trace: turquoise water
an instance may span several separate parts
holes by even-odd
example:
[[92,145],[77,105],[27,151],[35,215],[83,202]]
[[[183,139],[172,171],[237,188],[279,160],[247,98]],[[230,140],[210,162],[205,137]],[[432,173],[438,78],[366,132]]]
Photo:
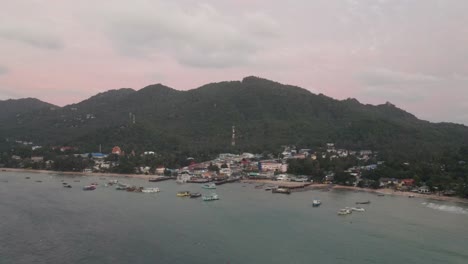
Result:
[[[163,192],[154,194],[129,193],[102,186],[107,181],[94,177],[75,177],[55,175],[0,172],[0,263],[202,263],[424,263],[468,263],[468,207],[460,204],[390,196],[380,197],[370,193],[346,191],[311,191],[282,195],[255,189],[253,184],[234,183],[220,186],[215,190],[222,200],[204,203],[201,199],[177,198],[175,192],[185,190],[209,193],[213,190],[202,190],[200,185],[193,184],[177,185],[174,181],[151,183],[139,179],[119,178],[122,182],[149,187],[159,187]],[[363,205],[367,212],[338,217],[337,210],[346,206],[354,206],[354,202],[372,200],[371,205]],[[82,186],[96,181],[102,184],[94,191],[81,191]],[[312,208],[311,203],[313,198],[320,198],[324,204],[318,208]],[[71,184],[73,189],[62,188],[62,179]]]

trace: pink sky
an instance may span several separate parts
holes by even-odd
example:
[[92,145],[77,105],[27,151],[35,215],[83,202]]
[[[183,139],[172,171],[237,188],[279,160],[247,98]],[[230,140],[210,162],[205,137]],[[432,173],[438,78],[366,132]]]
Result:
[[432,0],[419,1],[351,0],[240,1],[210,0],[206,1],[118,0],[110,1],[34,0],[0,0],[0,99],[33,97],[62,106],[80,101],[105,90],[127,87],[138,89],[153,83],[161,83],[179,90],[193,89],[207,83],[230,80],[239,80],[246,76],[254,75],[284,83],[298,86],[339,99],[353,97],[364,103],[380,104],[389,101],[423,119],[434,121],[447,121],[468,124],[468,27],[468,19],[463,10],[468,10],[468,2],[461,0],[442,1]]

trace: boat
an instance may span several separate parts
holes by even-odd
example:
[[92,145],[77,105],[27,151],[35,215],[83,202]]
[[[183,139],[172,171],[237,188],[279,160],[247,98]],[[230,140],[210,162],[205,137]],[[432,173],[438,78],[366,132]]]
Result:
[[215,193],[211,193],[213,194],[207,195],[202,197],[203,201],[210,201],[219,200],[219,198],[217,194]]
[[97,189],[96,188],[96,186],[94,185],[87,185],[89,186],[85,186],[84,185],[83,190],[88,191]]
[[263,190],[267,191],[271,191],[273,189],[271,187],[267,187]]
[[416,196],[412,195],[407,196],[410,198],[414,198]]
[[292,192],[287,188],[274,188],[276,189],[272,189],[272,193],[278,193],[289,194]]
[[186,197],[190,196],[190,192],[188,191],[180,191],[182,192],[178,192],[177,195],[179,197]]
[[347,215],[352,213],[352,211],[350,209],[346,208],[342,209],[341,208],[338,212],[338,215]]
[[146,188],[142,189],[142,191],[140,192],[147,193],[156,193],[160,192],[160,189],[156,187],[152,188]]
[[359,212],[363,212],[366,210],[364,208],[360,207],[352,207],[351,210],[354,211]]
[[25,179],[30,179],[30,177],[25,177]]
[[73,187],[69,184],[65,184],[67,185],[63,185],[63,187],[67,188],[71,188]]
[[366,202],[356,202],[356,204],[369,204],[372,202],[368,201],[364,201]]
[[265,183],[257,185],[253,188],[258,189],[262,189],[264,187]]
[[74,182],[80,182],[80,180],[74,180]]
[[321,201],[317,199],[314,199],[312,203],[313,208],[314,207],[317,207],[321,205]]
[[116,188],[116,190],[126,190],[129,186],[125,184],[119,183],[118,184]]
[[196,198],[201,197],[201,193],[191,193],[190,196],[190,198]]
[[202,188],[207,189],[216,189],[216,185],[213,183],[209,184],[206,184],[202,185]]
[[[37,180],[34,182],[39,182],[37,183],[43,182],[41,180]],[[5,182],[7,182],[6,180]]]
[[376,194],[379,196],[385,196],[385,194],[379,193],[380,194]]

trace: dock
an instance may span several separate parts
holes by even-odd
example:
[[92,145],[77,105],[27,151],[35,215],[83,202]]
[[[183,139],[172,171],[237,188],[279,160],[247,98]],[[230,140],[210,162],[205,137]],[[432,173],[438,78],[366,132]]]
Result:
[[157,182],[164,181],[168,180],[175,179],[175,177],[167,176],[159,176],[161,177],[157,177],[149,178],[148,181],[151,182]]

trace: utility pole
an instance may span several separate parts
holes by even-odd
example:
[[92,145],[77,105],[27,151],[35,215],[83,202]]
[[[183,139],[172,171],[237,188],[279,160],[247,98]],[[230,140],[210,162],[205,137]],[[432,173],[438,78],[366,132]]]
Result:
[[232,139],[231,144],[234,148],[235,144],[235,126],[232,126]]

